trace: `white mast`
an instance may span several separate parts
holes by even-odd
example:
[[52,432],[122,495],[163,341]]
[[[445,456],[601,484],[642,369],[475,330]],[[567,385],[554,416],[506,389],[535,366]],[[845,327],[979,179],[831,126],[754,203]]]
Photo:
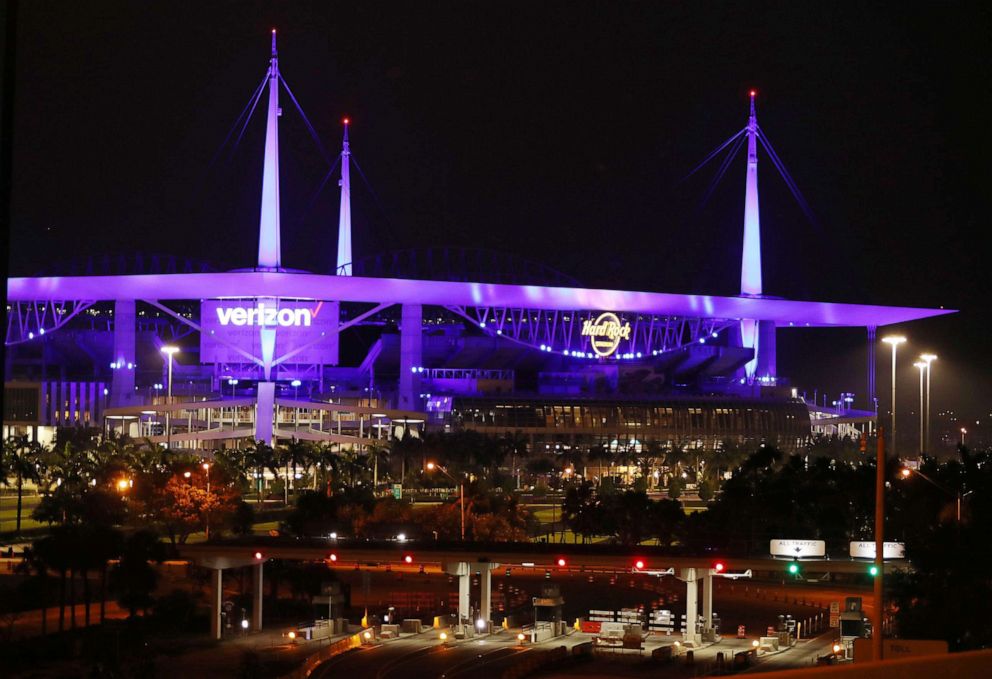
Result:
[[272,29],[272,36],[270,66],[268,70],[269,94],[260,217],[259,236],[258,268],[278,269],[281,265],[280,220],[278,119],[281,114],[278,102],[279,76],[276,42],[276,30]]
[[[762,278],[757,163],[757,124],[755,108],[756,90],[750,90],[750,113],[747,126],[748,148],[746,176],[746,186],[741,275],[741,296],[760,296],[762,292]],[[745,374],[749,382],[754,379],[758,364],[759,344],[759,322],[745,318],[741,323],[742,346],[754,350],[754,358],[745,365]]]
[[757,162],[757,125],[755,109],[755,99],[756,93],[753,89],[750,93],[750,114],[747,127],[748,146],[744,224],[741,277],[741,295],[762,295],[762,277]]
[[352,276],[352,249],[351,226],[350,187],[350,147],[348,134],[349,118],[343,120],[344,128],[343,143],[341,157],[341,178],[339,184],[341,188],[339,219],[339,228],[337,254],[337,264],[336,271],[337,275]]

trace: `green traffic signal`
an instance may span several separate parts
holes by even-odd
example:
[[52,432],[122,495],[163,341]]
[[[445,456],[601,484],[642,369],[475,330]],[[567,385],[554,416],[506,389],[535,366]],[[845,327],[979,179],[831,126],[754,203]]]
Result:
[[869,568],[869,574],[873,577],[875,577],[878,573],[878,567],[875,565],[871,565]]
[[796,562],[791,562],[788,567],[788,572],[793,575],[799,574],[800,569],[800,565]]

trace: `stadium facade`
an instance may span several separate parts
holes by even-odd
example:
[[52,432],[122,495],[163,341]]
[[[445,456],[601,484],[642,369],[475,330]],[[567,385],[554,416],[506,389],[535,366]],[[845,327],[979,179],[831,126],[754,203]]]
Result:
[[[460,249],[428,249],[353,259],[351,250],[350,151],[347,119],[340,158],[340,204],[337,260],[323,273],[287,269],[281,257],[279,170],[279,101],[282,85],[274,32],[269,67],[253,98],[266,101],[266,130],[256,266],[231,272],[166,257],[107,258],[52,275],[11,278],[7,284],[4,434],[27,433],[45,441],[58,426],[99,426],[166,445],[208,451],[253,439],[275,442],[294,438],[362,447],[376,440],[425,430],[470,429],[497,435],[521,433],[534,451],[605,446],[614,451],[664,444],[710,449],[727,441],[770,440],[793,450],[813,431],[841,431],[873,420],[874,413],[851,411],[848,398],[827,409],[808,405],[776,370],[776,334],[816,327],[864,327],[871,347],[878,327],[949,313],[943,310],[787,300],[763,295],[757,169],[759,143],[780,164],[758,127],[752,92],[748,125],[727,142],[748,148],[740,296],[720,296],[586,288],[549,267],[494,253]],[[869,366],[869,398],[874,398],[873,357]]]

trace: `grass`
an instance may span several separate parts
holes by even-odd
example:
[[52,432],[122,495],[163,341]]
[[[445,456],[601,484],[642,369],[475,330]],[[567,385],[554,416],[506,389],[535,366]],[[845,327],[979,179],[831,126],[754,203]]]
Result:
[[[15,530],[17,498],[16,494],[6,491],[0,494],[0,533],[11,531]],[[22,499],[21,529],[28,529],[36,528],[48,525],[36,521],[31,518],[31,514],[40,501],[40,496],[25,494]]]

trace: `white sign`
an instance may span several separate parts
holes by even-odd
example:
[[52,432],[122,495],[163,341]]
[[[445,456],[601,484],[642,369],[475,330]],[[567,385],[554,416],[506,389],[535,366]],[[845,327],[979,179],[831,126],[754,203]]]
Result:
[[283,362],[287,364],[315,364],[334,365],[337,360],[337,331],[339,320],[336,304],[330,302],[270,299],[244,299],[202,300],[201,305],[200,359],[202,363],[217,363],[226,364],[252,362],[245,354],[264,361],[263,335],[274,332],[274,344],[271,348],[273,361],[288,355]]
[[[875,559],[876,553],[874,541],[852,541],[850,544],[850,554],[851,558],[860,559]],[[883,560],[894,560],[905,559],[905,547],[904,543],[898,542],[883,542]]]
[[770,545],[770,554],[774,557],[799,558],[821,558],[825,556],[825,541],[819,540],[804,540],[772,539]]
[[289,327],[312,326],[314,310],[306,307],[288,308],[280,308],[271,302],[267,305],[263,302],[258,302],[257,307],[233,306],[218,306],[215,310],[218,321],[221,326],[233,325],[238,326],[274,326]]

